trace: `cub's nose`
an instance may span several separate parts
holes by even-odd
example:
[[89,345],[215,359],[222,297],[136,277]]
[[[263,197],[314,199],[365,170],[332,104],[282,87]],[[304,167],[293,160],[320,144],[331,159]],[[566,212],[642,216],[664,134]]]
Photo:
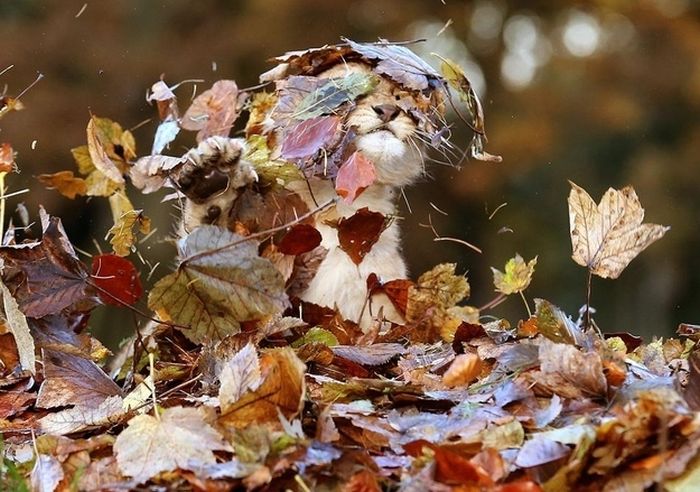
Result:
[[398,115],[401,109],[395,105],[391,104],[383,104],[372,106],[372,108],[381,120],[383,123],[387,123],[395,119]]

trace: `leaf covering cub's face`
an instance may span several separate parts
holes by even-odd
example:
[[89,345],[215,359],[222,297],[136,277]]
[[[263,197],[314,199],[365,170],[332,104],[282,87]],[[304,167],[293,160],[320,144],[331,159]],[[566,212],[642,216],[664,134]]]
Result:
[[[344,122],[345,129],[356,132],[355,143],[356,148],[372,161],[376,168],[378,182],[395,186],[403,186],[413,183],[423,172],[423,148],[416,134],[418,126],[414,119],[401,109],[401,103],[411,99],[413,95],[385,77],[377,77],[378,81],[372,91],[357,100],[354,107],[347,115]],[[319,78],[339,79],[355,73],[372,74],[371,67],[361,63],[341,63],[320,74]]]

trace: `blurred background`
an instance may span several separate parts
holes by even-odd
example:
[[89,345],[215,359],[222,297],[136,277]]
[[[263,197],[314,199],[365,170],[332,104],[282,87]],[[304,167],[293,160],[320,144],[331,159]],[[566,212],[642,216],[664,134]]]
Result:
[[[412,211],[403,206],[406,254],[414,277],[439,262],[456,262],[472,283],[472,303],[480,306],[494,297],[490,266],[502,267],[517,251],[527,259],[540,255],[536,273],[526,296],[547,298],[574,316],[585,301],[586,271],[570,259],[567,200],[570,179],[587,189],[596,201],[606,188],[633,184],[647,212],[646,220],[672,226],[669,233],[630,264],[618,281],[594,279],[593,298],[597,322],[605,332],[628,331],[648,337],[670,335],[680,322],[700,323],[700,3],[694,0],[609,0],[587,1],[537,0],[481,0],[470,2],[447,0],[217,0],[145,2],[138,0],[91,2],[68,0],[3,0],[0,4],[0,70],[15,65],[0,78],[9,95],[17,94],[41,72],[46,77],[22,99],[27,108],[0,120],[0,140],[13,144],[22,175],[10,177],[10,191],[30,186],[32,193],[13,200],[10,210],[22,199],[34,217],[40,202],[53,214],[61,216],[71,239],[84,250],[95,253],[93,238],[109,250],[103,236],[112,223],[106,199],[70,201],[54,191],[45,191],[33,175],[75,168],[69,149],[85,143],[85,129],[90,113],[111,118],[130,128],[157,114],[145,101],[146,90],[163,75],[169,84],[192,78],[206,79],[199,91],[220,78],[234,78],[240,87],[256,85],[258,75],[272,66],[265,60],[288,51],[338,42],[341,35],[360,41],[428,39],[412,48],[433,64],[432,51],[461,63],[479,92],[485,109],[490,152],[503,155],[503,163],[462,162],[461,169],[432,164],[430,178],[406,192]],[[175,250],[164,240],[171,231],[174,209],[134,192],[131,200],[155,220],[158,231],[143,254],[165,261],[154,273],[154,280],[167,273]],[[116,341],[132,332],[132,314],[106,306],[97,310],[91,329]],[[514,296],[491,313],[515,321],[526,316],[522,301]],[[139,154],[148,154],[157,123],[155,119],[135,130]],[[430,221],[441,235],[462,239],[482,248],[483,254],[452,242],[433,242],[433,232],[423,226]],[[464,148],[470,137],[461,124],[455,125],[454,142]],[[194,140],[191,135],[170,146],[174,155]],[[178,91],[182,110],[188,105],[190,85]]]

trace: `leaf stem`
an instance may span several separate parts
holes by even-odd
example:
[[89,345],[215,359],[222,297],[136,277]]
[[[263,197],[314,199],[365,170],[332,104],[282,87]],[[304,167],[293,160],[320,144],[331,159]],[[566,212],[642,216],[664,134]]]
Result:
[[592,273],[589,269],[588,274],[587,282],[586,301],[585,318],[585,322],[584,328],[587,329],[591,326],[591,314],[590,310],[591,300],[592,276]]
[[494,308],[498,305],[502,303],[507,297],[504,293],[499,293],[496,297],[487,303],[479,307],[479,311],[483,311]]
[[528,314],[528,318],[532,317],[532,313],[528,303],[526,299],[522,290],[518,292],[519,293],[524,303]]

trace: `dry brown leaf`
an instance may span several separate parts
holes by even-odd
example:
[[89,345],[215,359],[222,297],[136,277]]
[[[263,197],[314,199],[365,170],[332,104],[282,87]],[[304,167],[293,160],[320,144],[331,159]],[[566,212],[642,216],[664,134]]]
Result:
[[61,171],[51,174],[40,174],[36,178],[50,190],[54,189],[63,195],[73,200],[75,197],[87,194],[87,184],[83,178],[75,177],[73,171]]
[[661,238],[670,228],[662,225],[643,223],[644,210],[633,188],[628,186],[619,191],[609,187],[597,206],[586,190],[571,182],[572,189],[568,199],[571,237],[574,261],[580,265],[587,267],[590,272],[604,278],[617,278],[629,263],[642,251],[655,241]]
[[220,434],[206,422],[203,412],[195,408],[171,407],[164,410],[159,418],[148,415],[138,415],[130,420],[127,428],[120,433],[114,445],[114,451],[120,471],[125,475],[132,477],[140,484],[162,472],[172,471],[178,468],[189,469],[205,466],[216,462],[214,450],[232,451],[230,445],[225,442]]
[[0,278],[0,291],[2,294],[4,316],[7,321],[7,326],[14,337],[18,353],[21,368],[28,371],[33,375],[35,372],[35,345],[25,316],[20,310],[17,302],[4,283]]
[[93,164],[108,179],[120,185],[124,183],[124,179],[120,170],[110,158],[99,137],[97,128],[96,117],[92,116],[87,126],[87,142],[89,154]]
[[219,393],[219,400],[222,413],[227,413],[238,400],[248,391],[256,391],[263,381],[260,368],[257,352],[254,345],[249,343],[225,363],[219,375],[220,384]]
[[461,354],[457,355],[443,376],[443,381],[448,387],[466,386],[476,379],[481,372],[482,366],[482,362],[478,355],[471,353],[467,354]]

